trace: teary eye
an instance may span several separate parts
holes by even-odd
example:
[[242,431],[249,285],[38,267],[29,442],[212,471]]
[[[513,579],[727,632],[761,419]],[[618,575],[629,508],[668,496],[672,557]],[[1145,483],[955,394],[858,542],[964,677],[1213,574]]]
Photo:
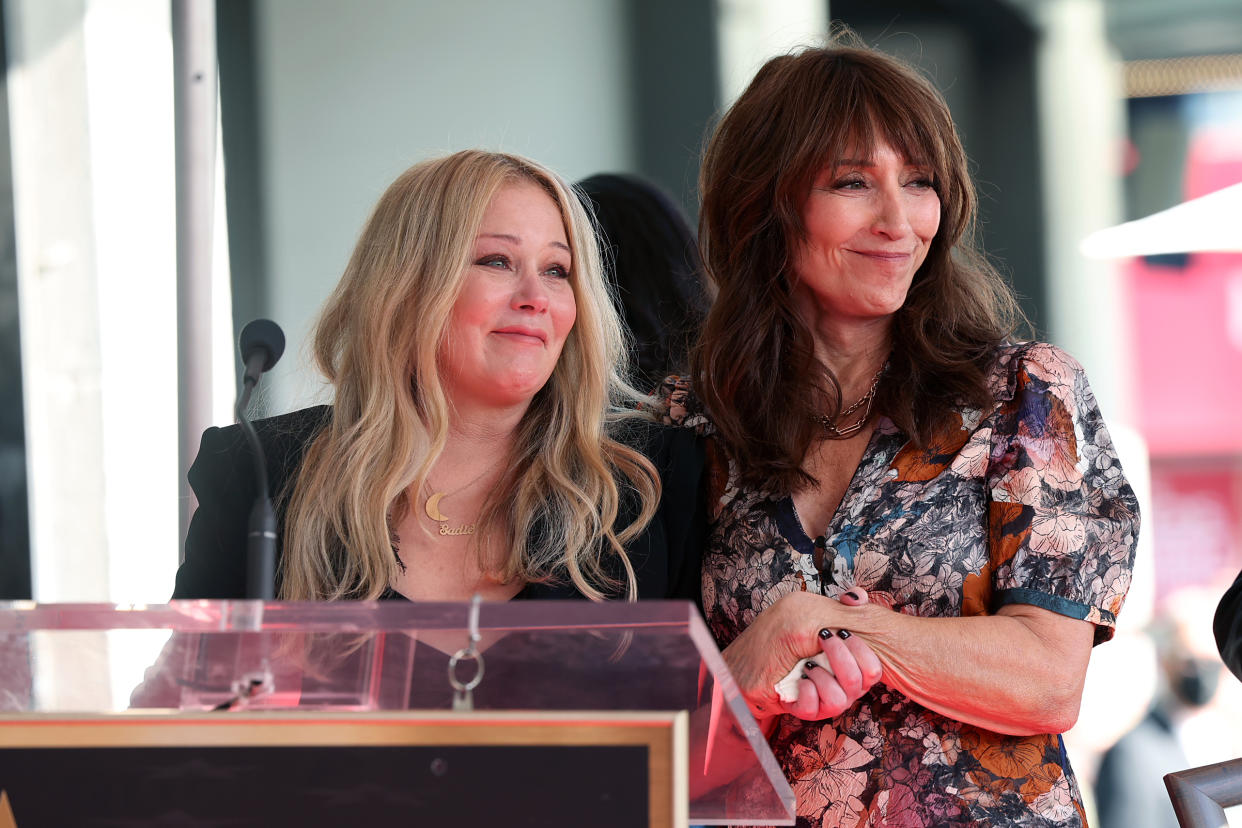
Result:
[[506,256],[498,254],[483,256],[475,264],[488,267],[501,268],[509,268],[509,260]]

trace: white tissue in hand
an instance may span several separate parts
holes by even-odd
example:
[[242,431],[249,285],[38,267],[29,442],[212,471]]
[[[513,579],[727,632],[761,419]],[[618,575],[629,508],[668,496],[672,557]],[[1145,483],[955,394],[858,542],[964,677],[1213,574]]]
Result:
[[[817,669],[821,668],[833,675],[826,655],[822,652],[809,659],[801,659],[787,675],[774,685],[776,691],[781,701],[785,703],[791,703],[797,700],[798,694],[797,684],[804,673],[809,673],[809,669]],[[809,667],[812,662],[817,667]]]

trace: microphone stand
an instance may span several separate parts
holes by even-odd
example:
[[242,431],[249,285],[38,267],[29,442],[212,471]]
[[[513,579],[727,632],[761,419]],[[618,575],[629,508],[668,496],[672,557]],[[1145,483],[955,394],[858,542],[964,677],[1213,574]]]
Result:
[[247,540],[247,598],[269,601],[274,599],[275,546],[277,534],[277,521],[270,497],[264,453],[255,430],[245,413],[250,397],[269,354],[266,349],[258,349],[247,361],[242,392],[235,407],[235,416],[249,444],[254,464],[255,476],[259,489],[249,516]]

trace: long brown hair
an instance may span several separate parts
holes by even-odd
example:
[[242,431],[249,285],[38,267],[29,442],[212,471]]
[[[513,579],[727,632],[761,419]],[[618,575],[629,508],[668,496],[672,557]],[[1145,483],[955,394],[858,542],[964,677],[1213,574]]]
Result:
[[[633,570],[623,547],[652,518],[659,495],[659,481],[649,461],[612,437],[619,420],[638,415],[632,403],[639,395],[623,379],[626,366],[623,332],[603,276],[593,226],[578,198],[557,175],[527,159],[470,149],[416,165],[401,175],[382,196],[363,230],[341,280],[324,307],[313,334],[315,360],[335,391],[332,418],[308,449],[292,492],[286,520],[281,597],[287,600],[376,598],[387,588],[400,566],[390,546],[390,528],[408,509],[406,492],[421,490],[447,439],[450,409],[437,358],[485,210],[496,192],[513,181],[533,181],[558,204],[572,251],[571,276],[578,314],[550,380],[535,396],[517,428],[507,472],[485,503],[478,533],[480,563],[501,580],[543,581],[566,577],[585,595],[596,600],[617,589],[613,571],[626,574],[625,595],[636,596]],[[638,502],[638,519],[628,527],[613,527],[623,501]]]
[[944,99],[926,78],[901,61],[861,46],[847,33],[837,38],[851,44],[808,49],[769,60],[721,120],[709,142],[701,168],[700,242],[707,271],[718,292],[691,360],[695,389],[736,462],[743,482],[783,495],[811,482],[801,464],[819,429],[814,415],[839,412],[841,404],[838,380],[815,356],[812,335],[793,302],[792,250],[807,236],[801,211],[816,175],[832,160],[853,149],[875,147],[881,140],[932,171],[941,206],[940,228],[892,326],[893,350],[875,405],[918,443],[925,446],[957,405],[987,405],[986,369],[995,346],[1010,336],[1023,316],[1007,284],[974,246],[976,198],[965,155]]

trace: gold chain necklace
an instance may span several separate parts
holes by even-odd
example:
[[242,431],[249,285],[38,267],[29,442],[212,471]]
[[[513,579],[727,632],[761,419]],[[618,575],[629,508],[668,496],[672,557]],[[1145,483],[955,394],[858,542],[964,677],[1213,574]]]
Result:
[[440,504],[443,499],[457,494],[472,486],[497,467],[498,463],[490,466],[473,479],[451,491],[433,491],[424,504],[424,511],[430,519],[439,523],[439,534],[443,536],[458,535],[471,535],[476,533],[476,523],[465,523],[453,528],[449,524],[450,518],[441,511]]
[[[816,419],[827,433],[828,438],[837,440],[846,439],[859,432],[869,420],[879,383],[889,364],[887,360],[877,372],[869,389],[861,398],[838,414],[836,420],[826,415],[817,415]],[[839,427],[836,422],[843,421],[865,405],[865,409],[861,417],[849,426]]]

